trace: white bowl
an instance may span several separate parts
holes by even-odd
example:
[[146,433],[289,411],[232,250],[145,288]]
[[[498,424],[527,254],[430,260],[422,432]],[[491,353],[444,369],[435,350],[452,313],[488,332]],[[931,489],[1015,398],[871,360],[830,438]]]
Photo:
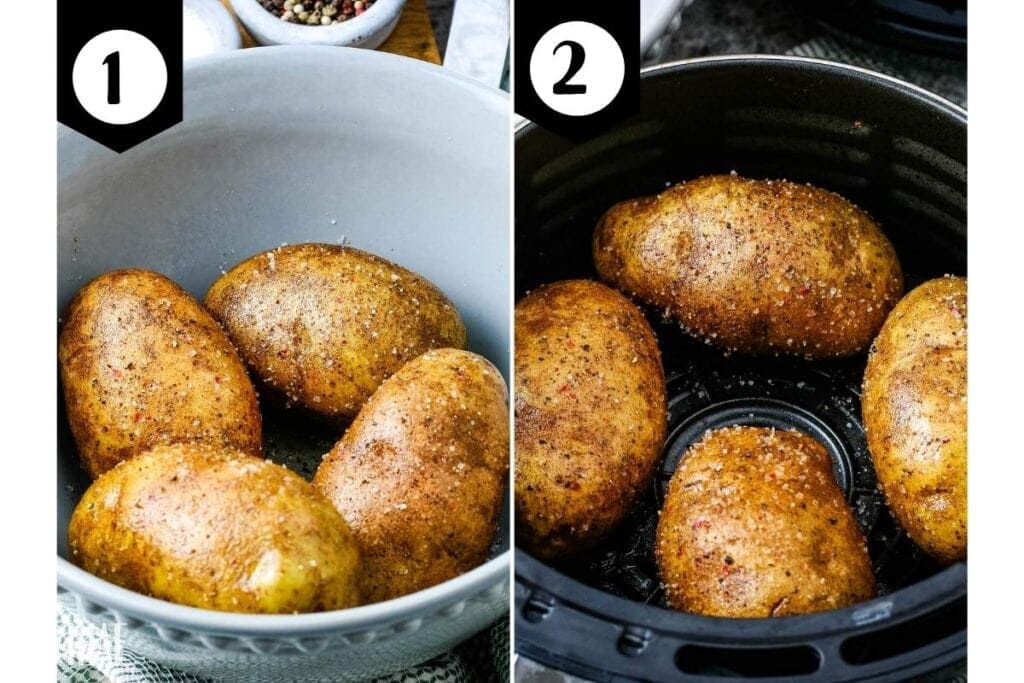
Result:
[[660,59],[666,46],[667,40],[681,25],[681,12],[693,2],[693,0],[640,0],[640,32],[641,54],[646,61],[656,61]]
[[362,14],[347,21],[326,26],[307,26],[284,21],[264,9],[257,0],[230,0],[232,7],[239,19],[256,42],[265,45],[327,45],[376,48],[391,34],[398,22],[405,4],[405,0],[378,0]]
[[213,53],[241,48],[241,37],[234,19],[220,0],[183,0],[183,58],[187,60]]

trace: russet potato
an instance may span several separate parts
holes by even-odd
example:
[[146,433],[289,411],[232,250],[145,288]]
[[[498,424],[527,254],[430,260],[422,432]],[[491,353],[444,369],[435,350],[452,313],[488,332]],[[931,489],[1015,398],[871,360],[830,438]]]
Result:
[[656,559],[665,588],[667,602],[676,609],[701,615],[723,617],[761,617],[795,615],[840,608],[874,597],[875,581],[863,536],[834,478],[827,450],[813,438],[799,432],[756,427],[732,427],[711,431],[683,455],[666,493],[657,528]]
[[94,479],[125,459],[159,444],[198,442],[233,448],[255,455],[261,454],[261,422],[256,393],[240,358],[221,328],[196,300],[167,277],[149,270],[127,269],[103,274],[79,289],[64,313],[58,341],[58,361],[68,420],[84,466]]
[[350,530],[333,506],[302,478],[283,467],[234,450],[199,444],[158,446],[112,469],[92,483],[75,509],[68,528],[70,560],[98,577],[140,593],[186,605],[230,612],[285,613],[340,609],[358,604],[359,553]]
[[465,348],[467,332],[453,303],[427,279],[373,254],[345,246],[322,244],[300,244],[285,246],[250,257],[227,272],[210,287],[204,303],[225,328],[255,377],[287,401],[323,415],[344,421],[353,418],[380,383],[412,359],[433,348]]
[[642,312],[621,294],[595,281],[569,280],[543,286],[525,296],[515,307],[515,427],[516,449],[515,499],[517,543],[540,558],[557,558],[587,549],[606,537],[628,513],[640,492],[650,484],[662,449],[666,428],[665,379],[656,337]]
[[946,564],[967,558],[967,280],[961,277],[945,277],[927,281],[907,294],[889,315],[869,354],[862,392],[862,409],[870,453],[888,505],[910,537],[927,552]]
[[367,603],[386,600],[426,588],[464,573],[485,561],[495,535],[509,467],[508,395],[506,385],[495,367],[483,357],[460,349],[432,349],[405,365],[380,386],[317,470],[313,483],[335,506],[351,527],[363,557],[362,588]]
[[697,338],[728,351],[800,355],[810,359],[849,356],[865,350],[904,290],[901,268],[892,245],[875,222],[867,214],[833,192],[785,181],[752,180],[733,175],[707,176],[673,186],[655,196],[621,202],[608,210],[598,223],[593,240],[593,260],[603,281],[659,310]]

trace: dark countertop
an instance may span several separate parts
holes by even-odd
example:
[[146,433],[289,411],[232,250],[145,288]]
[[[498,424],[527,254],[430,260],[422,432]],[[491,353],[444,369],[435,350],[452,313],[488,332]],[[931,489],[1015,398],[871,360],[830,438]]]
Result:
[[872,43],[834,31],[805,16],[790,0],[696,0],[682,12],[682,24],[666,43],[665,50],[656,61],[661,62],[700,56],[749,53],[794,54],[824,58],[866,67],[907,80],[960,104],[966,106],[966,62],[919,54]]

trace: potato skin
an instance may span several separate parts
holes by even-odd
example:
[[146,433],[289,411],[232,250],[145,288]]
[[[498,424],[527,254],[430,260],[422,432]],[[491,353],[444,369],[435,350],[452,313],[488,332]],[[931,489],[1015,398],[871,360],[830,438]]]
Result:
[[667,416],[664,373],[656,338],[644,315],[621,294],[595,281],[571,280],[543,286],[524,297],[515,307],[516,542],[540,558],[553,558],[584,550],[601,541],[626,515],[640,493],[652,480],[665,438]]
[[73,513],[68,532],[71,560],[96,576],[138,592],[185,605],[232,612],[285,613],[340,609],[358,604],[358,552],[349,529],[337,511],[305,480],[279,465],[235,451],[199,444],[159,446],[116,467],[92,483]]
[[891,510],[911,538],[924,550],[942,562],[950,563],[967,558],[967,280],[961,277],[945,277],[927,281],[905,296],[889,315],[869,354],[862,392],[863,421],[878,480]]
[[486,359],[464,350],[440,349],[421,354],[380,385],[341,440],[327,453],[314,478],[314,484],[332,502],[352,528],[363,557],[362,593],[369,603],[385,600],[424,589],[469,571],[486,560],[494,534],[508,475],[509,457],[508,392],[500,373]]
[[596,226],[592,254],[598,271],[605,281],[659,309],[693,335],[723,349],[748,353],[782,353],[814,358],[850,356],[866,349],[903,290],[902,272],[893,247],[872,218],[833,192],[785,181],[757,181],[731,175],[704,177],[673,186],[656,196],[622,202],[609,209]]
[[874,578],[864,540],[832,474],[829,457],[823,445],[803,433],[756,427],[731,427],[712,431],[686,452],[670,483],[657,528],[656,559],[666,590],[667,601],[675,609],[708,616],[731,617],[762,617],[801,614],[845,607],[875,596]]
[[101,275],[80,289],[66,308],[58,342],[59,366],[68,419],[83,465],[94,479],[122,461],[161,443],[198,442],[230,447],[255,455],[261,454],[261,422],[256,393],[240,359],[224,332],[195,299],[168,278],[156,272],[128,268]]
[[349,247],[324,244],[298,244],[258,254],[238,264],[211,286],[204,303],[228,332],[254,374],[291,403],[297,403],[317,413],[346,420],[353,417],[381,382],[410,360],[432,348],[465,348],[467,332],[452,302],[429,281],[380,257]]

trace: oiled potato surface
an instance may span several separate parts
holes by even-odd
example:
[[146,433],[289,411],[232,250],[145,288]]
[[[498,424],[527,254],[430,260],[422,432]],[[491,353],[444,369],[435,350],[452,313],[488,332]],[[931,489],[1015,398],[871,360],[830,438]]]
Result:
[[346,246],[322,244],[298,244],[260,253],[240,263],[215,282],[207,294],[205,304],[226,329],[256,377],[291,402],[327,416],[350,420],[381,382],[413,358],[432,348],[465,348],[467,332],[453,304],[437,287],[418,275],[378,256]]
[[656,337],[641,311],[621,294],[595,281],[571,280],[543,286],[524,297],[515,308],[516,543],[543,559],[560,557],[589,548],[607,536],[629,512],[638,495],[650,484],[663,446],[666,427],[665,379]]
[[158,446],[112,469],[93,483],[75,509],[68,531],[71,560],[94,575],[135,591],[185,605],[232,612],[285,613],[340,609],[358,604],[358,551],[347,525],[330,503],[302,478],[279,465],[235,451],[197,444]]
[[79,289],[65,311],[58,341],[58,359],[68,419],[84,466],[94,479],[120,462],[161,443],[198,442],[233,448],[258,456],[261,451],[261,422],[256,393],[240,358],[221,328],[196,300],[167,277],[149,270],[127,269],[103,274]]
[[829,456],[821,444],[803,433],[756,427],[733,427],[711,431],[683,455],[665,497],[657,531],[656,559],[671,607],[696,614],[724,617],[762,617],[792,615],[836,609],[872,598],[876,585],[865,544],[852,513],[832,475]]
[[903,291],[902,272],[893,247],[876,223],[864,212],[836,194],[810,186],[783,181],[752,180],[733,175],[703,177],[674,186],[655,196],[622,202],[612,207],[600,220],[593,239],[593,258],[602,280],[664,312],[692,335],[724,350],[754,353],[783,353],[815,358],[848,356],[866,349]]
[[873,345],[865,373],[862,398],[863,418],[876,473],[889,506],[910,537],[929,554],[946,563],[965,559],[967,551],[967,280],[961,277],[944,277],[925,282],[905,296],[890,314]]
[[509,458],[508,395],[504,381],[492,363],[475,354],[453,348],[429,351],[406,365],[380,386],[315,473],[314,484],[331,500],[352,528],[363,557],[362,589],[367,602],[381,601],[424,589],[469,571],[486,560],[494,537],[508,476]]

